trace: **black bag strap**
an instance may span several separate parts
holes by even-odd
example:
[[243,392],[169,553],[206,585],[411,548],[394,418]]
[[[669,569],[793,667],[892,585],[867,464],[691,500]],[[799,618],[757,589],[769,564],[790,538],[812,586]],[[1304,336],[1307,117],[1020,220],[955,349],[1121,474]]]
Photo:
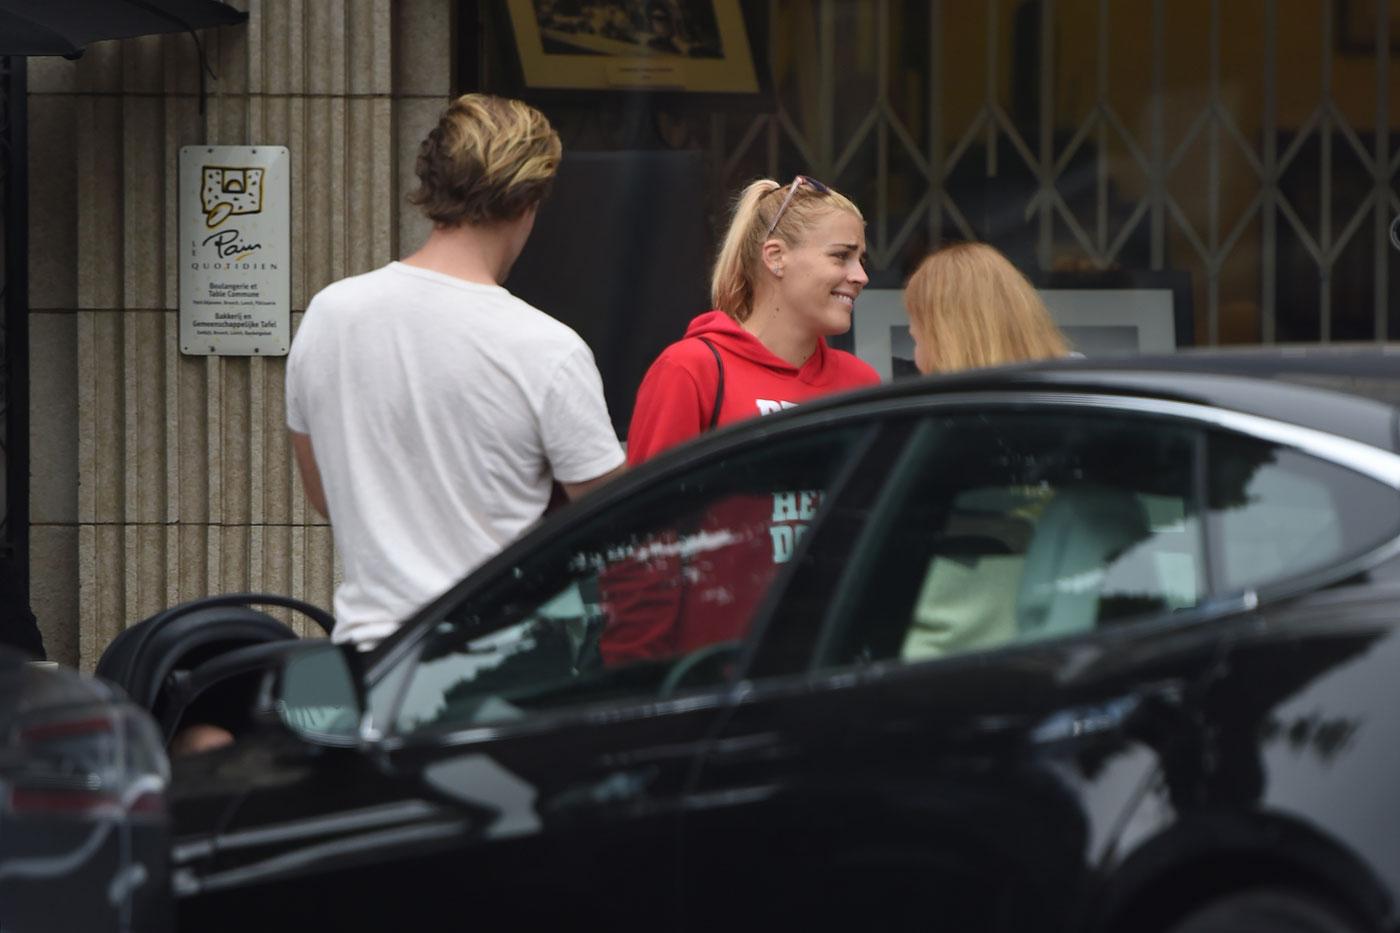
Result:
[[710,350],[714,356],[718,369],[718,383],[711,416],[707,430],[712,430],[716,428],[719,418],[724,395],[725,375],[725,370],[722,358],[716,346],[708,339],[704,337],[698,337]]

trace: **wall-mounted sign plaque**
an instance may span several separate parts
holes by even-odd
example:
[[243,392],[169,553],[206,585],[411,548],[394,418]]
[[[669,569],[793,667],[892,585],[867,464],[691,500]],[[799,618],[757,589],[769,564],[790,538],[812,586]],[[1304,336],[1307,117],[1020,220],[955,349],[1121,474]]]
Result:
[[185,146],[180,150],[180,340],[182,353],[193,355],[282,356],[290,348],[290,164],[288,148],[277,146]]

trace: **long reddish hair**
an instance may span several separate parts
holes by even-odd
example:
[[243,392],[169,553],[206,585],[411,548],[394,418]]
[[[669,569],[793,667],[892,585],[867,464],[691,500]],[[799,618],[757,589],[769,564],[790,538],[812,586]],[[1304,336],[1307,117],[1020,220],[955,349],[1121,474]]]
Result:
[[998,250],[984,243],[971,242],[948,245],[927,256],[909,279],[904,292],[905,308],[922,344],[926,344],[931,371],[944,372],[1067,355],[1068,345],[1034,287]]

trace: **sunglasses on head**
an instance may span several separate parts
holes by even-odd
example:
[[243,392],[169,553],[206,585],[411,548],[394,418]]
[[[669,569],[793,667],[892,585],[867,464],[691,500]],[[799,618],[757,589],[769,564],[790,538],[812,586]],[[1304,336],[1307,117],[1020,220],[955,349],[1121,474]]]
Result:
[[797,174],[790,186],[786,196],[775,215],[764,236],[765,240],[772,236],[775,229],[799,188],[804,182],[819,194],[829,194],[831,189],[823,183],[807,175]]

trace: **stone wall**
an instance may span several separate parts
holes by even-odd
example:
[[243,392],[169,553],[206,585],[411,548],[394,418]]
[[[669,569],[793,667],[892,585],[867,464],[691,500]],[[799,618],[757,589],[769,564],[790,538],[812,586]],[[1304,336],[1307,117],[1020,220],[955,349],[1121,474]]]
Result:
[[329,529],[304,502],[286,441],[282,358],[186,357],[178,351],[177,172],[183,145],[285,145],[291,150],[293,327],[313,294],[330,281],[375,267],[418,245],[426,226],[403,198],[411,186],[415,147],[451,94],[454,27],[451,0],[245,0],[249,23],[199,34],[214,73],[200,113],[198,60],[192,36],[177,34],[95,44],[80,60],[34,59],[30,62],[31,598],[52,658],[88,669],[120,628],[169,605],[210,593],[255,590],[289,594],[329,607],[336,571]]

